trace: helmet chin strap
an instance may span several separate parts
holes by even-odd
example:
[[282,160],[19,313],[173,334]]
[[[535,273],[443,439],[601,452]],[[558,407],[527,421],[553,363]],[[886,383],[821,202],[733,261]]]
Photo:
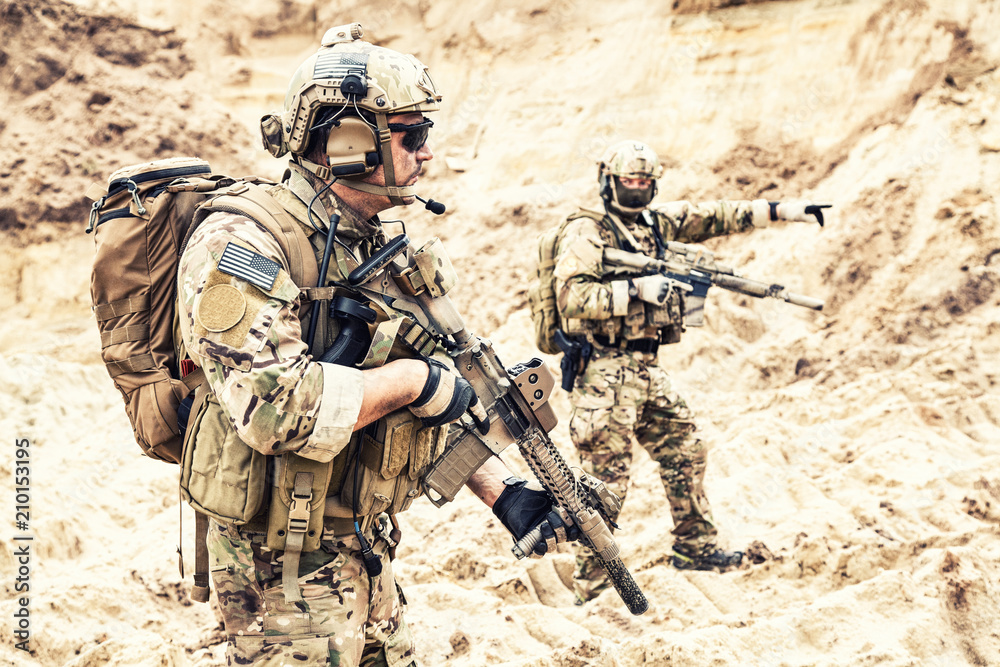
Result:
[[[381,113],[376,115],[376,121],[378,129],[378,137],[380,144],[380,155],[384,173],[385,186],[379,186],[366,183],[354,183],[348,186],[361,191],[388,196],[392,204],[397,206],[405,204],[402,197],[409,196],[415,196],[415,188],[411,186],[398,186],[395,177],[391,143],[391,132],[388,126],[388,114]],[[377,188],[376,192],[365,188]],[[354,187],[361,184],[365,187]]]
[[[394,164],[392,159],[391,138],[391,132],[388,127],[388,122],[386,114],[377,114],[376,119],[378,127],[378,139],[380,147],[380,154],[386,185],[379,185],[365,182],[346,177],[338,177],[338,183],[343,186],[361,192],[387,197],[394,206],[407,205],[403,198],[411,198],[416,196],[416,186],[398,186],[395,182]],[[317,164],[298,154],[297,159],[299,164],[313,173],[322,180],[328,180],[330,176],[330,171],[329,167]]]
[[314,174],[321,180],[326,181],[330,178],[331,173],[329,167],[324,165],[320,165],[307,159],[302,154],[297,154],[293,156],[293,161],[300,166]]
[[387,196],[394,205],[405,205],[404,197],[416,197],[416,186],[383,186],[359,181],[340,178],[337,182],[343,186],[354,190],[382,196]]

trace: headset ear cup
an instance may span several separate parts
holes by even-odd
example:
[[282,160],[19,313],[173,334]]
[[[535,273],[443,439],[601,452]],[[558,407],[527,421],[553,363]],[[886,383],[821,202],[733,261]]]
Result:
[[331,173],[336,176],[361,176],[369,174],[380,164],[378,140],[375,130],[360,118],[348,117],[339,120],[339,125],[330,129],[326,147]]

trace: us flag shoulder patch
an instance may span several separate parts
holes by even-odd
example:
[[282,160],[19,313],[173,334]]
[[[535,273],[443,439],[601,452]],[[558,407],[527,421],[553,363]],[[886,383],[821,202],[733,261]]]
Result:
[[230,242],[225,249],[217,267],[219,271],[245,280],[266,291],[272,288],[281,266],[276,262],[252,251]]

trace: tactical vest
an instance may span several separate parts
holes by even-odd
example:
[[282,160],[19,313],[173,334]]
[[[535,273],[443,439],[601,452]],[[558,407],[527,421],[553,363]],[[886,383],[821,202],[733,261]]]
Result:
[[[434,460],[444,452],[447,427],[427,428],[405,407],[354,433],[348,445],[329,463],[321,463],[292,453],[268,458],[242,441],[206,382],[197,390],[186,435],[182,468],[182,494],[197,510],[222,522],[240,525],[249,534],[265,534],[268,548],[285,551],[285,595],[288,600],[301,599],[293,578],[297,575],[297,554],[319,548],[326,516],[348,521],[356,515],[363,530],[381,513],[395,514],[406,510],[419,494],[419,480]],[[369,330],[372,339],[360,369],[374,368],[396,358],[432,355],[438,347],[432,336],[402,311],[370,300],[353,290],[350,297],[363,300],[378,313]],[[319,301],[319,318],[311,352],[315,359],[336,340],[341,328],[338,320],[330,314],[329,302],[344,292],[346,288],[300,285],[299,318],[304,332],[308,330],[314,302]],[[267,188],[273,199],[296,220],[312,248],[317,267],[321,262],[325,240],[309,225],[306,205],[283,184]],[[331,261],[324,285],[344,282],[358,262],[335,243],[335,261]],[[362,262],[375,248],[375,238],[359,244]],[[209,202],[205,210],[232,210],[232,206],[213,206]],[[298,284],[301,277],[291,274]]]
[[[326,498],[325,516],[348,518],[356,511],[359,516],[374,516],[384,512],[391,515],[406,510],[419,494],[419,479],[444,449],[447,427],[426,428],[407,408],[403,408],[354,433],[348,446],[334,458]],[[348,296],[375,310],[378,319],[368,327],[371,341],[358,366],[361,370],[379,367],[394,359],[433,355],[438,346],[429,333],[404,311],[372,299],[360,292],[349,292],[342,288],[327,288],[330,292],[306,290],[307,297],[320,299],[322,318],[317,324],[317,332],[311,353],[317,358],[336,341],[341,329],[339,320],[329,315],[329,301],[338,296]],[[334,245],[334,261],[330,262],[326,283],[346,284],[348,275],[358,266],[357,262],[341,245]],[[356,249],[362,262],[380,247],[382,239],[370,238],[359,243]],[[311,236],[318,261],[322,259],[323,248],[319,235],[312,232]],[[301,318],[304,331],[309,325],[309,306],[304,304]],[[286,191],[274,193],[283,204],[289,195]]]
[[[635,299],[630,299],[627,315],[601,319],[565,318],[560,322],[566,335],[586,337],[593,344],[595,335],[612,342],[648,339],[657,339],[661,345],[679,342],[683,329],[683,297],[675,290],[671,290],[663,305],[658,306]],[[610,216],[583,209],[568,217],[567,222],[584,218],[595,221],[600,229],[602,239],[608,246],[635,252],[644,252],[644,248],[630,248]],[[659,224],[658,216],[651,212],[653,224]]]

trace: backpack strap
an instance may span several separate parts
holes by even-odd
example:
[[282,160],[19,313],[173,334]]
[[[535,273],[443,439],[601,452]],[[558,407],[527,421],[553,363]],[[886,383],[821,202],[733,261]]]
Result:
[[205,372],[201,367],[195,366],[193,371],[182,377],[181,381],[189,390],[191,392],[195,391],[206,379]]
[[595,221],[599,223],[605,219],[605,214],[588,209],[580,209],[566,218],[566,222],[582,218],[587,218]]
[[632,252],[635,252],[638,246],[633,235],[617,216],[610,213],[601,213],[587,209],[581,209],[569,217],[566,221],[584,218],[588,218],[607,228],[612,233],[616,240],[619,248]]
[[278,243],[289,265],[289,274],[300,289],[315,286],[319,276],[319,268],[310,241],[297,221],[262,187],[248,180],[242,180],[231,186],[217,196],[200,205],[180,247],[180,255],[185,251],[194,232],[207,217],[215,212],[227,212],[242,215],[255,221],[270,233]]
[[319,269],[312,246],[304,232],[294,218],[274,200],[268,192],[256,184],[246,181],[241,181],[222,194],[205,203],[200,209],[204,214],[198,216],[196,222],[200,222],[210,212],[221,211],[236,212],[252,219],[260,224],[275,237],[289,263],[290,274],[295,284],[302,288],[316,285],[319,275]]
[[[303,293],[309,288],[314,290],[319,278],[319,268],[312,245],[305,232],[292,215],[263,188],[249,181],[240,181],[209,201],[200,206],[182,247],[186,248],[194,229],[213,212],[222,211],[243,215],[253,220],[263,227],[275,238],[288,262],[290,276]],[[310,514],[307,501],[289,515],[282,582],[285,598],[289,603],[303,599],[298,584],[299,561],[304,543],[304,529],[298,530],[300,524],[307,525]],[[208,517],[196,511],[196,559],[192,600],[206,601],[210,593],[207,542]],[[311,495],[312,473],[306,477],[300,474],[295,477],[294,496]],[[196,386],[205,376],[201,368],[188,376]],[[299,515],[304,512],[305,520]]]
[[193,577],[194,583],[190,596],[194,601],[203,602],[209,602],[210,592],[209,555],[207,545],[208,519],[207,515],[195,510],[195,571]]

